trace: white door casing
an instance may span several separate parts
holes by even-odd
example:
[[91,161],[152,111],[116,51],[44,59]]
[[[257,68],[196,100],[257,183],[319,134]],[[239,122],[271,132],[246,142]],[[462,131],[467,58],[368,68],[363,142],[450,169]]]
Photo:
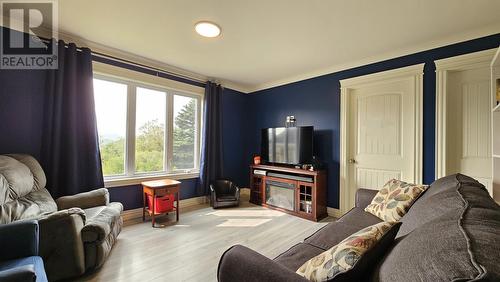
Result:
[[411,66],[349,79],[341,80],[341,123],[340,186],[340,210],[345,214],[354,204],[355,191],[359,188],[380,189],[386,181],[393,178],[400,179],[414,183],[422,183],[422,134],[423,64]]
[[457,56],[435,61],[436,67],[436,170],[435,174],[436,178],[459,172],[472,176],[484,184],[490,193],[492,193],[491,174],[491,108],[489,64],[495,53],[495,49],[494,49]]

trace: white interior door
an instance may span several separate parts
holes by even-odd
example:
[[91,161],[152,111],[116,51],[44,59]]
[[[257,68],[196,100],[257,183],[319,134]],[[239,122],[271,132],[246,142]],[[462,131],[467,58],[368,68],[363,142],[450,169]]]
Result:
[[344,113],[341,117],[342,136],[341,145],[341,210],[345,212],[354,206],[355,194],[358,188],[379,189],[390,179],[398,179],[414,183],[421,183],[421,128],[422,74],[423,64],[371,75],[366,78],[357,78],[341,81],[341,102]]
[[409,79],[401,81],[390,82],[374,86],[362,87],[352,90],[350,108],[351,116],[350,139],[353,145],[350,151],[350,168],[352,200],[358,188],[380,189],[390,179],[398,179],[413,182],[415,181],[414,169],[415,123],[414,107],[415,99],[415,89],[413,81]]
[[460,173],[468,175],[478,180],[490,190],[492,185],[491,172],[491,125],[490,78],[489,68],[485,67],[483,68],[459,71],[448,71],[447,75],[446,114],[446,174]]

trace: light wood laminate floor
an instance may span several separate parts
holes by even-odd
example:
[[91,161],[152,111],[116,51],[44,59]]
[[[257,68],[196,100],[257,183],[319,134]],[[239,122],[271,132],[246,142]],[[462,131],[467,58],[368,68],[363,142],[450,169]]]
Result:
[[268,257],[273,258],[326,224],[331,218],[326,219],[319,223],[306,220],[280,212],[249,204],[247,200],[243,200],[240,207],[234,208],[214,210],[207,205],[201,205],[181,210],[179,223],[174,224],[174,214],[169,215],[170,224],[166,228],[153,229],[150,222],[143,223],[139,221],[129,223],[124,227],[110,256],[102,268],[97,272],[83,277],[78,281],[216,281],[216,272],[219,259],[223,252],[236,243],[250,247]]

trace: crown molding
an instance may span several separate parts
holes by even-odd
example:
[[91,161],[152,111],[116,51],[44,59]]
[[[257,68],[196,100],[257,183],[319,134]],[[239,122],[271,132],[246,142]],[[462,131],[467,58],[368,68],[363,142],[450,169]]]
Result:
[[423,75],[424,63],[420,63],[422,64],[418,64],[400,68],[384,71],[356,77],[340,80],[341,88],[362,87],[369,85],[381,83],[385,83],[389,80],[396,80],[404,78],[405,79],[409,77],[414,76]]
[[314,78],[334,73],[379,62],[434,49],[491,35],[498,34],[500,29],[500,23],[496,24],[458,34],[453,35],[441,38],[407,48],[403,48],[395,51],[385,53],[378,55],[365,58],[355,61],[343,64],[339,64],[332,66],[281,79],[256,85],[251,91],[250,94],[260,91],[296,82]]
[[436,68],[436,72],[443,70],[466,70],[478,68],[489,67],[491,63],[492,59],[495,55],[497,48],[487,50],[447,58],[434,61]]

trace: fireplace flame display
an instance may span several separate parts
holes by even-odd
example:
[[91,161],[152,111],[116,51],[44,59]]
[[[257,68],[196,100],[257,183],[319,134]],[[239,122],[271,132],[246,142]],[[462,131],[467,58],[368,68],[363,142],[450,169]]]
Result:
[[266,204],[292,211],[294,210],[295,204],[295,187],[293,184],[289,183],[270,180],[266,180]]

